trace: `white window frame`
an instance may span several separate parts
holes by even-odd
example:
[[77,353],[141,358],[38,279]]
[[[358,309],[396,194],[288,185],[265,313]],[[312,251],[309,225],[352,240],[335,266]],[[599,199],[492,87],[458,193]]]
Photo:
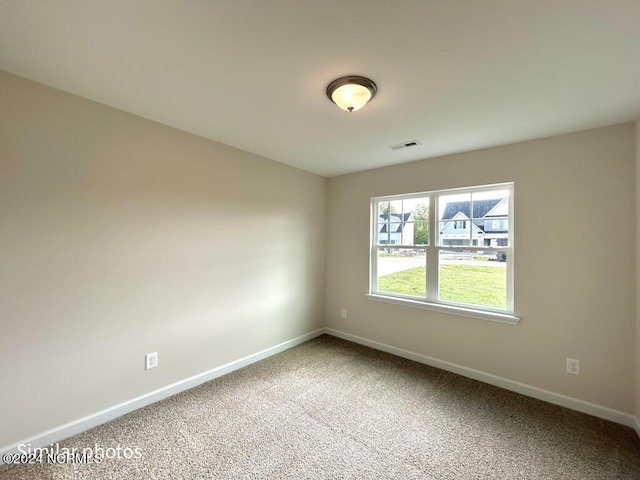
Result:
[[[514,257],[514,183],[506,183],[441,190],[398,195],[373,197],[371,203],[370,273],[368,298],[372,300],[451,313],[516,325],[520,319],[514,315],[514,297],[513,293],[514,275],[513,271]],[[426,254],[427,273],[426,278],[426,294],[424,298],[382,291],[377,290],[378,279],[377,274],[378,252],[381,247],[377,244],[378,212],[377,205],[381,202],[387,202],[429,197],[429,213],[428,217],[429,233],[427,245],[394,245],[395,248],[407,248],[424,250]],[[440,226],[438,216],[439,209],[438,198],[443,195],[477,193],[496,190],[509,190],[508,235],[508,246],[498,247],[472,245],[464,246],[439,246]],[[480,250],[488,252],[507,252],[506,305],[505,309],[451,302],[439,299],[439,256],[441,251],[460,251],[463,250]],[[473,223],[473,217],[467,220]]]

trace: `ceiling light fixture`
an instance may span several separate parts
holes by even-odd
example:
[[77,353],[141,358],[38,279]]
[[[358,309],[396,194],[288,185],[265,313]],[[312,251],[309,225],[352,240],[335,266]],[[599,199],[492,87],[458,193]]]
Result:
[[344,110],[352,112],[361,108],[374,97],[377,91],[377,85],[371,80],[361,76],[345,76],[332,81],[327,87],[326,93],[329,99]]

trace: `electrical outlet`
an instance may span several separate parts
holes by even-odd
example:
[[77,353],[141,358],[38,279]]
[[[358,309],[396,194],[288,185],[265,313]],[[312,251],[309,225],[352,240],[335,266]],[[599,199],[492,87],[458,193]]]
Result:
[[154,368],[158,366],[158,354],[157,352],[153,352],[145,355],[145,369],[148,370],[152,368]]
[[580,375],[580,361],[576,359],[567,358],[566,361],[566,372],[570,374],[579,375]]
[[341,310],[341,317],[343,318],[347,318],[347,309],[342,308],[344,309]]

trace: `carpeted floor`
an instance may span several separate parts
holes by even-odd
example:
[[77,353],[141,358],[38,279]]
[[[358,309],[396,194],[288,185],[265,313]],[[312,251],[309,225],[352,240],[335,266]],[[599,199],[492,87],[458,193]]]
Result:
[[118,455],[116,448],[121,446],[120,456],[137,456],[141,458],[104,459],[100,464],[16,465],[0,467],[0,479],[109,479],[293,478],[432,479],[539,479],[543,480],[640,479],[640,440],[631,429],[338,339],[326,335],[181,394],[142,409],[60,443],[60,448],[111,448],[111,455]]

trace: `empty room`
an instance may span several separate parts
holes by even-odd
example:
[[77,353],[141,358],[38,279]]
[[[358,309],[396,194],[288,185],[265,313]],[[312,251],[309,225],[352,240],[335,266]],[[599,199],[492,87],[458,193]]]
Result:
[[480,479],[579,480],[640,479],[640,2],[636,0],[344,0],[307,1],[133,0],[0,0],[0,479],[149,479],[322,478],[462,480]]

